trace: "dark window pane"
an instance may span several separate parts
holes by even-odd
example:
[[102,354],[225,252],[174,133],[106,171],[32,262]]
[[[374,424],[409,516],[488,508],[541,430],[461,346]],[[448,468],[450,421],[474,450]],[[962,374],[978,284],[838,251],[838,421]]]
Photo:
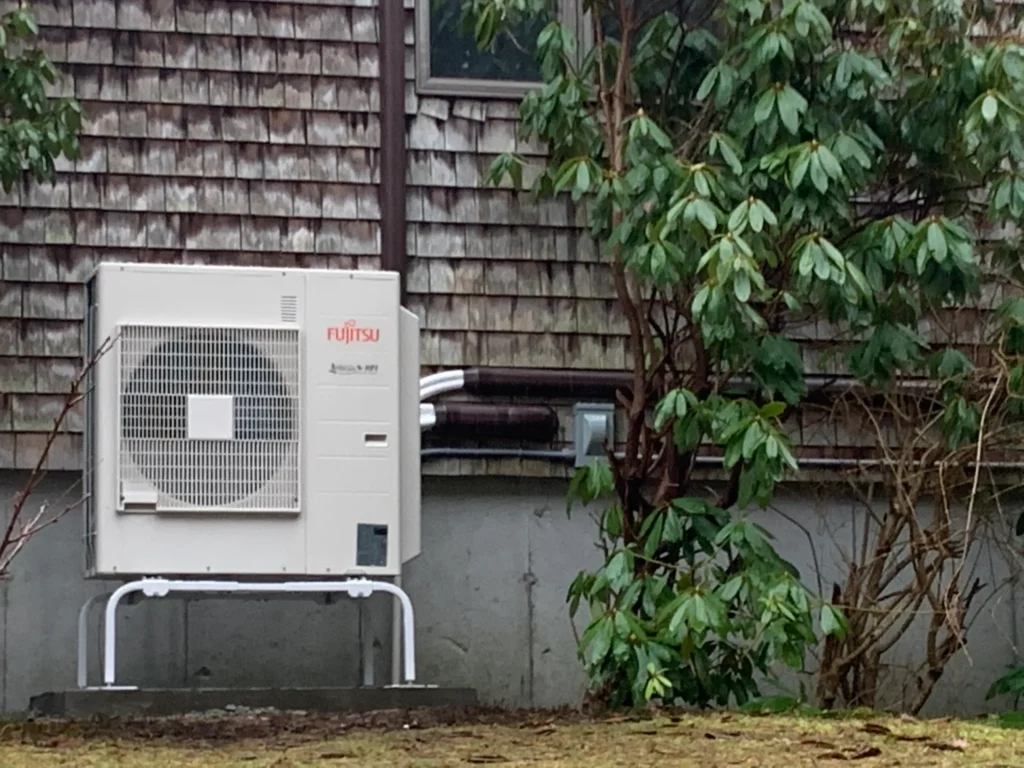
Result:
[[462,31],[461,21],[463,0],[430,0],[430,74],[434,77],[516,81],[539,81],[539,71],[533,55],[538,35],[550,19],[538,17],[517,26],[510,34],[503,32],[496,39],[493,51],[482,51],[478,49],[471,33]]
[[[643,27],[649,22],[667,12],[673,14],[688,24],[705,23],[714,7],[714,0],[637,0],[634,5],[634,47]],[[605,10],[601,16],[603,35],[617,40],[621,38],[618,14]]]

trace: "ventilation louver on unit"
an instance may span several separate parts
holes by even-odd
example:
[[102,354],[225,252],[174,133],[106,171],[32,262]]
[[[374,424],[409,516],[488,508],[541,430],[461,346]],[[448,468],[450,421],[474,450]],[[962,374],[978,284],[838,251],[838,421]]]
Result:
[[120,477],[124,507],[150,502],[160,510],[298,512],[300,503],[299,482],[299,334],[297,329],[170,327],[128,325],[120,327]]

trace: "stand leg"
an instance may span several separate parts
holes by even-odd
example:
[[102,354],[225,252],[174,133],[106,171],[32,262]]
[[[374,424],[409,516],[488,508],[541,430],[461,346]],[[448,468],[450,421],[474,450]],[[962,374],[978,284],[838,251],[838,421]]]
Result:
[[362,674],[362,686],[367,688],[375,686],[375,663],[376,657],[373,633],[365,603],[359,603],[359,626]]
[[112,593],[108,599],[105,611],[104,640],[104,674],[103,683],[104,687],[115,687],[116,667],[116,614],[117,608],[122,598],[134,592],[140,592],[150,597],[162,597],[167,595],[170,590],[170,582],[160,579],[145,579],[124,584]]
[[99,600],[108,598],[110,593],[91,595],[80,608],[78,619],[77,664],[77,684],[79,688],[88,688],[88,620],[91,610]]
[[[403,620],[402,624],[401,635],[395,638],[395,641],[401,640],[404,653],[403,678],[406,683],[413,683],[416,678],[414,615],[411,600],[401,587],[385,582],[374,582],[367,580],[353,580],[350,584],[357,581],[370,591],[383,591],[391,594],[398,599],[400,606]],[[353,591],[348,591],[352,596],[357,594]],[[398,628],[396,624],[396,636]]]
[[[394,687],[402,683],[402,651],[407,637],[402,630],[402,604],[395,600],[392,611],[392,636],[391,683]],[[401,591],[402,581],[401,574],[394,577],[394,586]]]

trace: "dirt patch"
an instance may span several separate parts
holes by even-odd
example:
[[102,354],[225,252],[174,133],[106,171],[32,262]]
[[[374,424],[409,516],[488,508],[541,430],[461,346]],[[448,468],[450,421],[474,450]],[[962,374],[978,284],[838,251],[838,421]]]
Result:
[[228,716],[78,723],[38,722],[7,726],[0,734],[0,767],[23,768],[56,765],[90,768],[185,768],[349,766],[392,768],[483,765],[568,767],[573,766],[762,766],[766,768],[809,768],[813,766],[904,766],[908,768],[956,766],[1024,766],[1024,732],[998,728],[979,722],[914,720],[891,718],[754,717],[733,715],[588,718],[568,712],[516,713],[480,709],[377,712],[358,716],[322,716],[256,713]]

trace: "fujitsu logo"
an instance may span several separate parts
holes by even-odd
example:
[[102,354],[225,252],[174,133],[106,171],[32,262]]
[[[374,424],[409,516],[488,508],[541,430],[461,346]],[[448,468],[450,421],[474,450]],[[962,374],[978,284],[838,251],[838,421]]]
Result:
[[340,326],[327,327],[327,340],[339,342],[346,344],[353,343],[377,343],[380,338],[380,328],[358,327],[356,320],[349,320]]

